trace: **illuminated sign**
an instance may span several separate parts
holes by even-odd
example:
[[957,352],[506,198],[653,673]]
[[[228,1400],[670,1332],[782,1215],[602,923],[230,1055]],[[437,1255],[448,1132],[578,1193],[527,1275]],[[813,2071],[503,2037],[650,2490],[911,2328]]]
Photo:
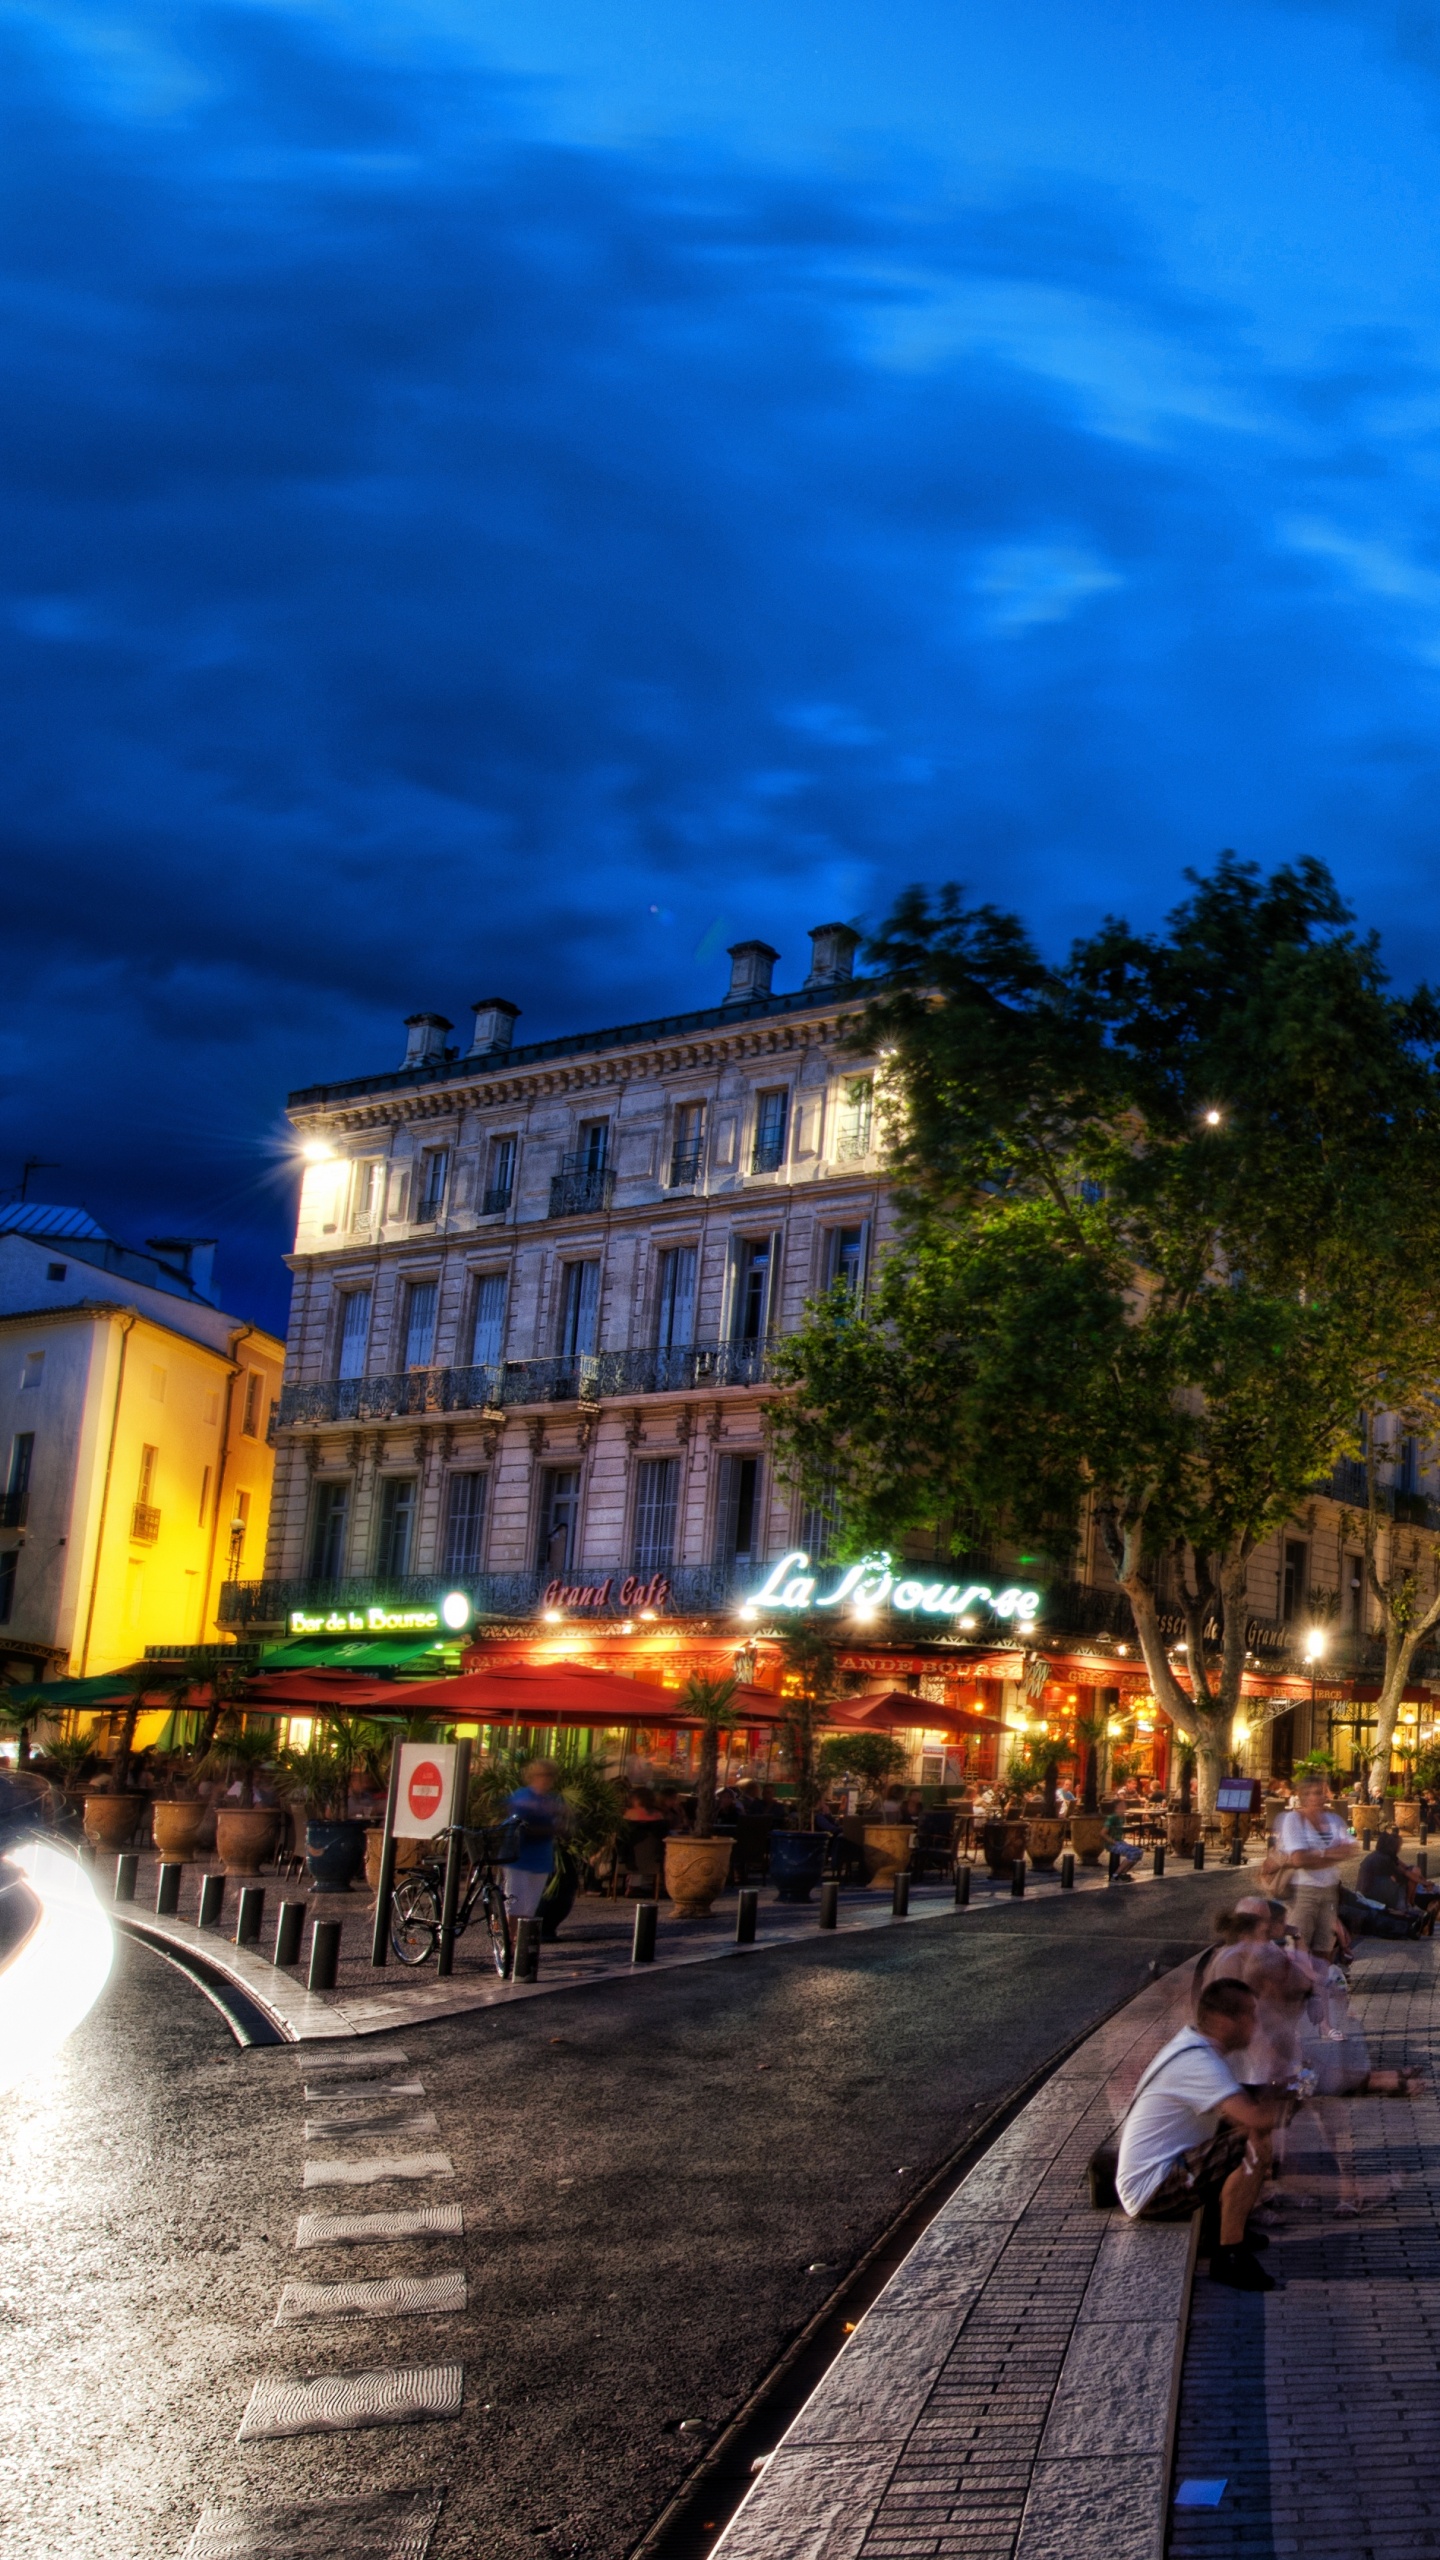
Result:
[[889,1554],[872,1554],[844,1570],[833,1589],[820,1593],[805,1550],[793,1550],[776,1563],[762,1587],[750,1596],[747,1609],[830,1609],[847,1604],[862,1616],[884,1605],[899,1612],[962,1619],[977,1609],[1028,1626],[1040,1609],[1040,1593],[1014,1584],[997,1590],[989,1584],[970,1583],[965,1586],[893,1575]]
[[622,1613],[663,1610],[670,1600],[670,1579],[659,1573],[649,1576],[608,1577],[598,1584],[568,1584],[556,1578],[545,1586],[539,1605],[545,1610],[587,1610],[601,1612],[616,1608]]
[[288,1629],[292,1636],[382,1635],[406,1633],[434,1633],[443,1628],[457,1633],[467,1627],[472,1616],[471,1602],[463,1592],[450,1592],[437,1605],[403,1608],[374,1604],[361,1609],[333,1609],[319,1613],[297,1609],[289,1612]]

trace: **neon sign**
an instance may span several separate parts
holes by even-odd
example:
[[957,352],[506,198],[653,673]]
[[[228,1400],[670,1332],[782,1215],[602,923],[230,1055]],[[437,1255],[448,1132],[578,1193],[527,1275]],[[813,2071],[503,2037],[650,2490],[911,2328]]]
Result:
[[375,1635],[395,1633],[434,1632],[441,1627],[458,1632],[469,1624],[472,1613],[470,1601],[462,1591],[447,1593],[437,1607],[396,1608],[376,1604],[360,1609],[335,1608],[317,1613],[298,1609],[289,1613],[288,1628],[290,1635]]
[[832,1609],[847,1603],[861,1616],[883,1605],[900,1612],[962,1619],[975,1608],[1028,1626],[1038,1613],[1041,1595],[1035,1589],[1014,1585],[998,1589],[981,1583],[957,1584],[894,1576],[888,1553],[871,1554],[845,1570],[833,1589],[820,1594],[807,1552],[793,1549],[774,1566],[762,1587],[751,1596],[746,1609]]

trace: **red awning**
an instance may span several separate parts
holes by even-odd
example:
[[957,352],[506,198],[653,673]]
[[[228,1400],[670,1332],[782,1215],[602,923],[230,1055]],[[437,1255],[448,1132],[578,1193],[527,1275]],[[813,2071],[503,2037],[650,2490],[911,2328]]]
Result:
[[943,1733],[955,1739],[998,1734],[1006,1730],[1001,1721],[970,1709],[951,1706],[907,1692],[887,1690],[855,1694],[830,1703],[823,1711],[824,1721],[846,1729],[879,1730],[920,1729]]

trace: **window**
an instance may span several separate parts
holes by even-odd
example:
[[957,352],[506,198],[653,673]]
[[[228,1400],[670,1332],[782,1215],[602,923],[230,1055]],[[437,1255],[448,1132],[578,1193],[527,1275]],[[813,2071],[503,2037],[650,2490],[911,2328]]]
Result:
[[483,1274],[477,1279],[471,1357],[475,1366],[498,1364],[503,1359],[507,1300],[507,1276],[504,1272]]
[[364,1288],[348,1292],[341,1298],[338,1352],[338,1376],[343,1379],[364,1376],[371,1314],[371,1290]]
[[547,1469],[542,1477],[537,1561],[541,1570],[553,1577],[562,1577],[569,1571],[578,1547],[580,1480],[579,1469]]
[[725,1456],[720,1463],[717,1517],[717,1560],[724,1565],[749,1565],[756,1561],[762,1545],[761,1500],[761,1462],[757,1457]]
[[447,1490],[442,1572],[453,1578],[468,1578],[480,1572],[488,1498],[488,1475],[483,1472],[461,1472],[450,1475]]
[[0,1506],[0,1523],[9,1527],[20,1527],[25,1523],[35,1438],[33,1432],[16,1434],[12,1440],[6,1490]]
[[732,1337],[737,1343],[755,1345],[762,1344],[768,1332],[775,1242],[773,1237],[738,1240],[735,1250],[735,1287],[732,1318]]
[[237,1489],[233,1497],[232,1515],[229,1526],[229,1579],[239,1580],[250,1511],[250,1492],[244,1489]]
[[1308,1546],[1302,1542],[1286,1542],[1283,1551],[1283,1567],[1281,1597],[1281,1620],[1285,1625],[1294,1622],[1304,1610],[1308,1583]]
[[431,1279],[410,1283],[406,1289],[404,1319],[404,1365],[406,1369],[425,1368],[431,1364],[433,1354],[438,1296],[438,1281]]
[[220,1399],[218,1391],[213,1391],[205,1398],[204,1419],[207,1426],[212,1427],[218,1423]]
[[433,1150],[422,1157],[419,1192],[415,1215],[416,1223],[434,1223],[440,1216],[444,1198],[449,1162],[449,1150]]
[[13,1615],[18,1564],[18,1549],[11,1548],[0,1552],[0,1624],[10,1624]]
[[343,1577],[346,1559],[351,1486],[348,1481],[320,1482],[315,1488],[310,1547],[310,1576],[318,1581],[337,1581]]
[[697,1247],[683,1246],[663,1251],[659,1257],[659,1279],[656,1341],[659,1348],[678,1348],[693,1343],[697,1260]]
[[150,1380],[149,1391],[151,1399],[161,1403],[165,1403],[167,1391],[167,1372],[162,1366],[153,1366],[150,1371]]
[[24,1357],[21,1379],[21,1392],[38,1391],[43,1381],[45,1353],[43,1349],[27,1353]]
[[634,1570],[642,1575],[670,1569],[674,1560],[680,1469],[677,1457],[643,1460],[637,1465],[633,1547]]
[[1418,1440],[1412,1435],[1406,1435],[1401,1441],[1398,1477],[1399,1488],[1410,1496],[1420,1492],[1420,1474]]
[[826,1238],[825,1257],[825,1283],[827,1290],[841,1286],[857,1301],[861,1294],[864,1268],[865,1229],[862,1225],[830,1230]]
[[837,1159],[843,1161],[863,1158],[871,1152],[873,1123],[873,1079],[866,1077],[848,1080],[841,1095],[836,1150]]
[[374,1569],[379,1577],[402,1580],[410,1573],[413,1536],[416,1518],[418,1485],[416,1478],[391,1475],[379,1479],[379,1508]]
[[260,1402],[263,1382],[261,1373],[250,1369],[246,1375],[241,1428],[243,1436],[258,1437]]
[[592,1175],[602,1172],[606,1167],[608,1144],[608,1121],[601,1120],[581,1124],[574,1166],[575,1171]]
[[692,1188],[699,1178],[704,1133],[704,1104],[697,1102],[678,1106],[675,1115],[672,1154],[669,1179],[670,1188]]
[[780,1167],[784,1159],[788,1095],[786,1089],[762,1091],[757,1097],[755,1129],[751,1170],[757,1173],[773,1171]]
[[207,1464],[202,1471],[202,1475],[197,1522],[199,1526],[204,1527],[207,1514],[211,1473],[211,1468]]
[[57,1283],[66,1280],[68,1266],[62,1262],[49,1262],[47,1266],[46,1276],[48,1281]]
[[813,1565],[826,1562],[834,1551],[836,1531],[832,1478],[819,1502],[801,1506],[796,1543],[807,1552]]
[[136,1497],[132,1512],[131,1538],[135,1543],[153,1544],[159,1536],[161,1515],[153,1500],[159,1453],[157,1447],[147,1444],[142,1447]]
[[517,1158],[517,1139],[513,1136],[492,1138],[489,1157],[488,1180],[482,1199],[482,1214],[491,1215],[501,1213],[509,1207],[513,1193]]
[[386,1169],[383,1159],[369,1159],[356,1165],[354,1177],[352,1227],[363,1233],[374,1233],[383,1223]]
[[558,1348],[563,1356],[585,1355],[595,1350],[599,1300],[599,1263],[595,1261],[566,1263],[562,1268],[561,1310]]
[[147,1504],[151,1501],[159,1453],[157,1447],[147,1444],[142,1447],[136,1502]]

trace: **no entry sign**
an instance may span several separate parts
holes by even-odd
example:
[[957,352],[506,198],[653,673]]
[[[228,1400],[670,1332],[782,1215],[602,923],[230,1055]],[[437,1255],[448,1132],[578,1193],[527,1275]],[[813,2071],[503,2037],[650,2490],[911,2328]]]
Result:
[[454,1804],[460,1745],[424,1743],[401,1745],[399,1784],[394,1823],[394,1836],[416,1840],[431,1838],[461,1816]]

